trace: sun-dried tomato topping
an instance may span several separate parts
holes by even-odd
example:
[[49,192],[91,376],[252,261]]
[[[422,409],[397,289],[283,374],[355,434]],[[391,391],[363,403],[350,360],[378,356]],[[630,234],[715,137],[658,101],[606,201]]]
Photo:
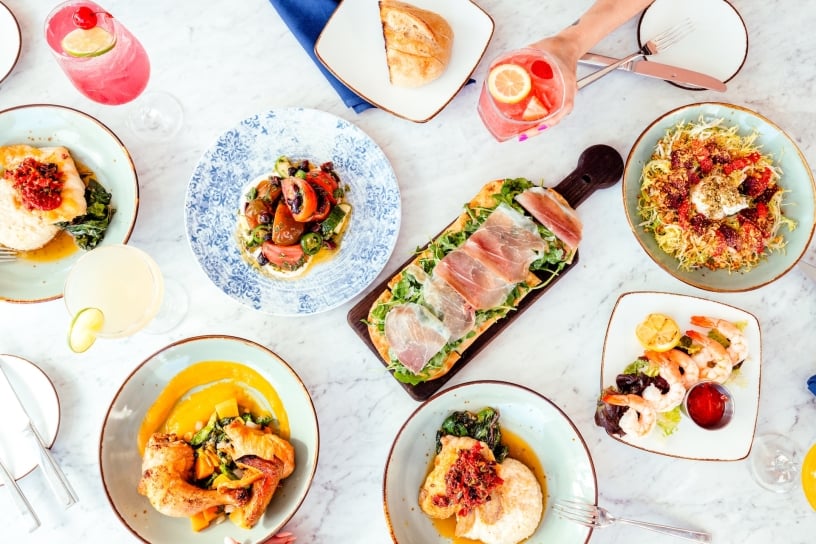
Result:
[[63,184],[62,175],[56,163],[43,163],[29,157],[23,160],[17,168],[5,171],[4,178],[13,182],[13,186],[20,192],[23,203],[29,210],[41,210],[46,211],[58,208],[62,202],[61,192]]
[[433,498],[434,503],[440,506],[455,504],[460,507],[458,514],[463,517],[472,509],[484,504],[490,500],[490,495],[494,489],[503,483],[497,472],[497,463],[484,457],[480,452],[483,447],[481,443],[477,443],[472,448],[465,450],[459,450],[458,458],[452,465],[445,476],[446,488],[445,495],[438,495]]

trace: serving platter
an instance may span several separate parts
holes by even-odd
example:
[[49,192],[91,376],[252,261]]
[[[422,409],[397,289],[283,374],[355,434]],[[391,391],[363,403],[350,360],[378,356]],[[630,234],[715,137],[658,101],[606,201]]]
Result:
[[[52,104],[32,104],[19,106],[0,111],[0,145],[27,144],[35,147],[50,146],[65,146],[75,158],[95,172],[98,180],[112,195],[112,205],[116,209],[101,244],[122,244],[128,241],[136,221],[139,202],[138,178],[133,161],[125,145],[109,128],[93,117],[76,109]],[[54,261],[41,262],[22,258],[3,265],[0,277],[0,300],[23,303],[41,302],[61,298],[67,271],[83,253],[81,249],[68,256]]]
[[[173,343],[157,351],[136,367],[116,393],[104,417],[99,446],[99,459],[102,481],[109,503],[120,520],[137,538],[149,543],[184,542],[223,544],[225,537],[239,537],[243,543],[260,543],[276,533],[293,516],[304,500],[316,471],[319,447],[318,421],[310,394],[296,373],[287,362],[260,344],[234,336],[211,335],[187,338]],[[146,413],[170,380],[191,365],[203,361],[223,361],[239,363],[260,374],[276,391],[287,414],[291,431],[290,441],[295,449],[295,472],[281,483],[263,517],[252,529],[242,530],[227,521],[197,533],[191,531],[189,519],[167,517],[154,509],[136,490],[141,474],[142,459],[137,444],[137,436]],[[201,386],[210,383],[203,377]]]
[[[250,307],[272,315],[288,316],[312,314],[329,310],[357,295],[373,281],[385,265],[395,245],[401,220],[401,204],[398,182],[389,161],[378,145],[355,125],[326,112],[303,108],[271,110],[248,117],[223,133],[203,155],[196,166],[188,186],[185,203],[185,221],[188,240],[202,270],[217,287],[234,299]],[[292,279],[277,279],[265,274],[242,256],[237,235],[237,214],[243,198],[242,191],[253,180],[272,172],[275,160],[282,155],[295,159],[307,159],[319,165],[331,160],[343,186],[347,186],[346,198],[352,209],[348,225],[336,254],[329,260],[315,264],[303,275]]]
[[598,495],[595,468],[589,451],[580,433],[567,415],[550,400],[531,389],[513,383],[498,381],[480,381],[460,384],[435,395],[419,406],[404,423],[393,442],[384,471],[383,488],[385,514],[393,542],[400,544],[448,544],[450,539],[440,535],[433,523],[420,509],[417,502],[418,493],[435,455],[435,435],[443,420],[454,411],[468,410],[474,412],[486,407],[496,408],[500,415],[500,426],[526,441],[546,475],[545,506],[541,524],[527,542],[556,542],[560,544],[575,544],[588,542],[593,530],[554,514],[550,504],[557,499],[573,498],[596,504]]
[[[620,154],[614,149],[605,145],[596,145],[588,148],[580,155],[576,168],[558,184],[552,188],[563,196],[574,209],[596,190],[613,186],[620,178],[623,166]],[[492,339],[517,318],[562,277],[577,264],[579,255],[577,251],[573,262],[567,266],[543,288],[535,289],[522,299],[515,310],[492,325],[460,354],[460,358],[450,371],[439,378],[414,385],[398,382],[409,395],[416,400],[426,400],[443,386],[490,343]],[[387,367],[387,363],[381,358],[368,333],[366,321],[372,304],[386,288],[391,279],[389,276],[377,285],[357,303],[351,309],[347,315],[347,322],[372,352],[380,363]],[[401,270],[414,259],[412,255],[396,270]]]
[[734,461],[746,458],[751,450],[758,414],[761,374],[761,338],[759,322],[753,314],[733,306],[699,297],[669,293],[644,291],[625,293],[619,297],[612,312],[606,333],[601,364],[601,390],[614,385],[616,376],[644,352],[635,335],[635,327],[650,313],[662,313],[673,318],[684,332],[689,329],[703,330],[689,324],[691,315],[703,315],[727,320],[744,326],[748,355],[739,370],[734,372],[725,385],[733,396],[734,412],[731,422],[722,429],[708,430],[697,426],[684,414],[674,433],[666,437],[658,427],[645,437],[608,435],[616,440],[645,451],[680,458],[713,461]]
[[400,88],[390,84],[386,62],[384,40],[377,2],[368,0],[343,0],[329,19],[315,44],[315,54],[330,72],[347,86],[370,103],[401,118],[416,122],[426,122],[440,112],[467,82],[483,56],[494,31],[494,23],[490,15],[470,0],[451,0],[444,2],[429,0],[410,0],[412,5],[435,12],[447,20],[454,33],[453,48],[447,70],[436,80],[419,88]]

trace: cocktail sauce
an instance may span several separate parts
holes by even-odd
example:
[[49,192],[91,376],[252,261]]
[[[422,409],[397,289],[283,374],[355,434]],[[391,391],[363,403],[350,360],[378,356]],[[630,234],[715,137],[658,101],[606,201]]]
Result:
[[686,402],[686,406],[689,416],[699,425],[706,428],[716,426],[723,417],[728,397],[716,388],[716,384],[710,383],[704,383],[694,388],[690,391]]

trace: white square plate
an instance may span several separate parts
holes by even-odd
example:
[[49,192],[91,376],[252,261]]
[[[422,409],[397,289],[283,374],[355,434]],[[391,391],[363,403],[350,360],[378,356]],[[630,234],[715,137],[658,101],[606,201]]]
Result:
[[748,354],[739,371],[735,371],[725,384],[733,396],[734,414],[731,423],[720,430],[706,430],[698,427],[684,414],[675,432],[666,437],[657,426],[645,437],[609,435],[617,440],[646,451],[682,458],[717,461],[733,461],[743,459],[750,453],[758,412],[761,369],[761,344],[759,323],[754,315],[732,306],[701,298],[676,294],[653,292],[630,292],[620,296],[611,315],[604,344],[601,372],[601,389],[613,386],[617,375],[642,354],[643,350],[635,335],[635,327],[650,313],[662,313],[673,318],[683,332],[695,327],[689,323],[691,315],[704,315],[746,325],[743,331],[748,348]]
[[390,85],[386,61],[384,41],[377,0],[343,0],[330,18],[315,44],[315,55],[337,79],[370,103],[397,116],[416,122],[426,122],[440,112],[466,83],[482,58],[493,34],[494,22],[488,14],[470,0],[448,0],[441,2],[430,0],[409,0],[412,5],[435,12],[447,20],[454,32],[453,47],[449,64],[442,76],[427,85],[416,88],[402,88]]

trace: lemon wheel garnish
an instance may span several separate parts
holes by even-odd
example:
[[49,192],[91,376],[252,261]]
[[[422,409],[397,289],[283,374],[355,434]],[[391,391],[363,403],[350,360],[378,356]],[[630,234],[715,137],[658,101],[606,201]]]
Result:
[[812,508],[816,511],[816,444],[814,444],[806,454],[802,464],[801,477],[802,488],[805,496]]
[[84,308],[75,315],[71,323],[68,338],[69,348],[76,353],[82,353],[92,346],[104,324],[104,316],[102,311],[97,308]]
[[116,42],[115,36],[103,28],[98,26],[88,29],[77,28],[68,33],[62,40],[61,45],[64,51],[69,55],[76,57],[92,57],[101,55],[109,51],[114,47]]
[[660,352],[667,351],[678,345],[682,335],[677,323],[672,318],[660,313],[651,313],[636,327],[635,333],[638,340],[645,349]]
[[516,64],[509,63],[498,65],[491,70],[488,76],[487,83],[489,92],[494,99],[500,102],[510,104],[518,103],[529,95],[532,88],[531,77],[523,67]]

